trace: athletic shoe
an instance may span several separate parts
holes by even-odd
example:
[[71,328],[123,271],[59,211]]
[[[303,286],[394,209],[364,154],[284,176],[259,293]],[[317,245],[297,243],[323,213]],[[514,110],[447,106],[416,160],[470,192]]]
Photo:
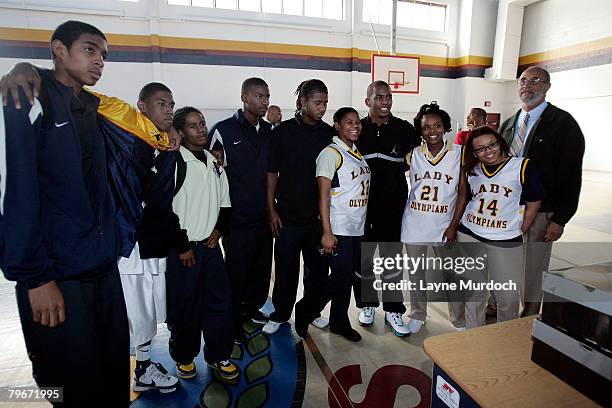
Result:
[[308,335],[308,330],[311,320],[310,318],[306,318],[303,309],[303,302],[298,302],[295,306],[294,328],[298,336],[305,339]]
[[495,318],[497,315],[497,304],[495,299],[491,296],[490,296],[487,302],[486,313],[486,317],[489,318]]
[[159,363],[150,363],[146,369],[141,373],[135,372],[134,381],[132,385],[132,390],[138,392],[146,391],[152,389],[156,389],[163,393],[169,393],[175,391],[179,381],[176,377],[169,375],[166,369]]
[[407,326],[408,331],[413,334],[418,333],[425,322],[417,319],[411,318],[408,323]]
[[272,320],[270,320],[263,326],[262,331],[263,333],[268,334],[270,335],[275,333],[280,327],[282,323],[280,322],[276,322]]
[[466,327],[455,327],[455,330],[458,332],[462,332],[466,330]]
[[389,326],[392,330],[396,336],[401,337],[409,336],[410,332],[407,328],[404,322],[401,314],[396,312],[385,312],[385,324]]
[[361,340],[362,338],[360,334],[355,330],[351,327],[350,326],[342,329],[336,329],[332,327],[330,327],[330,332],[336,334],[340,335],[347,339],[348,340],[353,342],[357,342]]
[[269,320],[269,316],[265,314],[260,311],[255,311],[251,316],[251,320],[253,323],[260,324],[266,324]]
[[239,368],[235,364],[229,360],[224,360],[219,362],[211,364],[208,364],[220,377],[226,380],[231,380],[237,378],[240,374]]
[[197,373],[195,364],[192,360],[192,362],[188,364],[183,364],[177,363],[176,366],[176,372],[178,377],[185,379],[190,379],[195,377]]
[[324,329],[325,328],[329,325],[329,321],[328,319],[321,316],[319,316],[311,322],[311,324],[320,329]]
[[371,327],[372,327],[374,322],[375,312],[375,308],[373,307],[366,307],[362,308],[358,318],[360,326]]
[[240,330],[235,335],[233,341],[235,342],[233,343],[239,345],[242,344],[246,344],[248,340],[246,334],[241,329],[237,329]]
[[308,334],[308,330],[309,322],[306,320],[299,319],[296,317],[294,325],[295,330],[299,337],[304,338],[306,338]]

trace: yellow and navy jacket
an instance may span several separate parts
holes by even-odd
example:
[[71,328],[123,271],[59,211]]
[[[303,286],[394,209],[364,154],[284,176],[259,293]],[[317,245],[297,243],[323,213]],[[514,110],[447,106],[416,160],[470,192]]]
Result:
[[81,95],[84,100],[98,111],[91,152],[92,168],[92,196],[97,201],[92,204],[84,182],[80,141],[71,111],[72,90],[54,79],[51,71],[40,70],[43,86],[40,99],[32,107],[21,93],[23,109],[17,110],[11,103],[1,111],[0,124],[0,265],[7,279],[19,281],[33,288],[52,280],[80,279],[106,272],[115,267],[119,254],[130,254],[136,239],[136,230],[142,217],[142,196],[145,189],[137,157],[134,153],[136,145],[145,140],[152,146],[163,149],[169,144],[167,135],[156,132],[152,123],[132,109],[128,112],[125,104],[93,93]]
[[176,165],[176,152],[167,152],[170,143],[168,134],[158,130],[152,122],[137,110],[121,100],[87,90],[100,99],[98,110],[101,119],[99,123],[106,142],[107,160],[111,193],[121,234],[121,256],[128,256],[137,240],[139,244],[140,255],[142,259],[166,257],[170,248],[176,248],[181,254],[190,248],[186,231],[180,228],[179,218],[172,212],[172,200],[174,193],[174,173]]

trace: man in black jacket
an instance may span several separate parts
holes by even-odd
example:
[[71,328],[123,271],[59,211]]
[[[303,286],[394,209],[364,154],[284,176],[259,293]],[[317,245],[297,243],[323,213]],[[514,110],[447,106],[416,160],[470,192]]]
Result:
[[519,79],[519,96],[522,102],[522,109],[504,122],[499,131],[511,147],[511,153],[516,156],[522,156],[531,159],[539,171],[545,190],[545,196],[537,216],[526,237],[527,246],[525,262],[524,316],[538,314],[540,309],[542,272],[548,270],[553,242],[561,237],[565,225],[577,211],[581,186],[582,164],[585,146],[584,136],[578,124],[570,114],[545,101],[546,94],[551,85],[549,73],[544,69],[533,66],[524,71]]
[[[407,153],[420,144],[420,138],[416,135],[414,127],[408,122],[392,115],[391,111],[392,103],[391,89],[385,81],[374,81],[368,87],[365,102],[369,109],[367,118],[362,119],[362,132],[356,143],[359,150],[366,160],[371,170],[371,180],[365,230],[364,242],[373,243],[366,246],[362,255],[363,263],[360,277],[356,279],[353,286],[357,307],[361,308],[359,323],[363,326],[370,327],[374,324],[375,310],[379,304],[376,293],[371,285],[374,280],[372,269],[372,258],[378,242],[388,243],[379,247],[380,257],[391,257],[401,253],[402,247],[400,241],[402,216],[408,196],[408,187],[405,175],[407,164],[405,160]],[[385,312],[385,322],[399,338],[410,334],[401,316],[406,311],[401,294],[393,298],[385,291],[383,295],[383,308]],[[382,279],[401,279],[401,271],[394,271]]]

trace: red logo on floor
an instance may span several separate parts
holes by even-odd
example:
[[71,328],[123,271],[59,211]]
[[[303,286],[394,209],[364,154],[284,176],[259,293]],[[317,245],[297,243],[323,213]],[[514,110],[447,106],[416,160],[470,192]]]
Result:
[[368,384],[366,394],[362,402],[356,403],[349,399],[349,389],[355,385],[362,384],[361,370],[359,365],[349,365],[341,368],[335,372],[330,382],[328,393],[328,402],[331,408],[367,408],[371,407],[384,408],[393,408],[398,388],[403,385],[413,386],[420,393],[420,401],[416,408],[430,407],[431,395],[431,379],[424,373],[412,367],[400,365],[388,365],[377,370],[372,376]]

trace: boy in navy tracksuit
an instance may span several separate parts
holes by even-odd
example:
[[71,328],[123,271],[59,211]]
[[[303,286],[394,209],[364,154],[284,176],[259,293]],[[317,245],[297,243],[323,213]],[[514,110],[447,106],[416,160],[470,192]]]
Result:
[[[69,406],[88,406],[91,386],[104,391],[95,395],[96,402],[112,406],[128,406],[129,398],[127,376],[129,372],[129,336],[124,299],[117,270],[117,261],[120,249],[119,236],[110,196],[104,138],[98,124],[97,107],[100,99],[87,92],[82,92],[83,85],[93,85],[100,79],[107,51],[107,42],[102,32],[88,24],[72,21],[60,25],[53,34],[51,44],[54,61],[54,71],[41,71],[42,83],[41,98],[28,109],[17,110],[12,104],[5,108],[0,137],[5,142],[6,156],[1,161],[0,207],[0,265],[8,279],[17,281],[16,292],[23,331],[36,382],[40,387],[64,387],[64,403]],[[22,95],[22,106],[29,106]]]
[[259,323],[265,323],[266,319],[259,310],[267,300],[271,273],[272,255],[272,236],[266,225],[266,206],[265,202],[266,182],[271,125],[263,119],[268,107],[270,94],[267,83],[259,78],[249,78],[242,83],[241,98],[244,106],[231,117],[216,124],[211,130],[212,139],[210,145],[212,149],[224,151],[232,208],[229,229],[223,238],[223,243],[233,302],[234,337],[237,342],[243,341],[244,335],[241,326],[243,319],[248,318]]

